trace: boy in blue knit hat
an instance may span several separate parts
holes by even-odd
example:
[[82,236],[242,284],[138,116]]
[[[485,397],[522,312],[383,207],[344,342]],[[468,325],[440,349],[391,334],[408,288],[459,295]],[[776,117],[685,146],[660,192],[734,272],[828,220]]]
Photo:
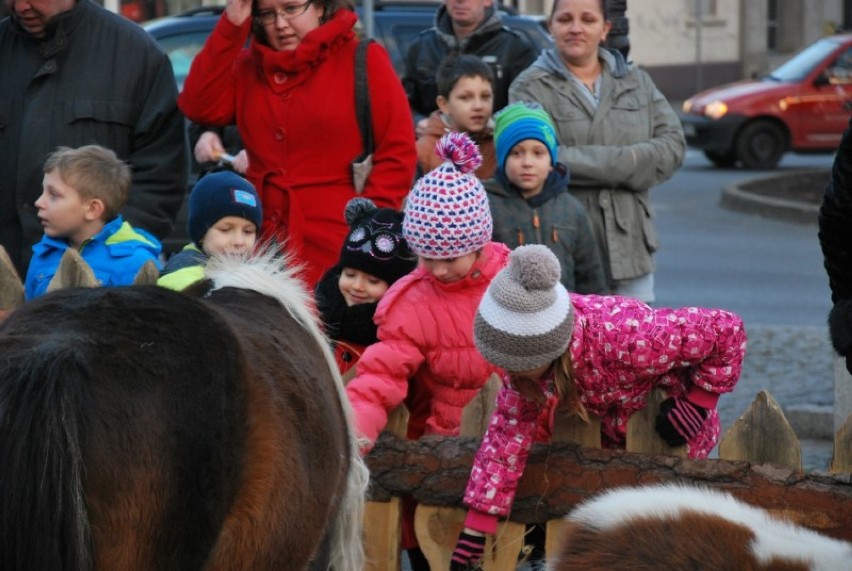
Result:
[[607,293],[601,257],[586,213],[580,202],[568,192],[569,173],[565,166],[557,162],[557,140],[552,121],[544,109],[534,103],[515,103],[508,106],[495,116],[495,143],[497,159],[497,169],[495,177],[484,183],[493,219],[493,240],[507,244],[512,249],[525,244],[544,244],[559,258],[562,272],[561,283],[569,291],[587,294]]
[[48,157],[44,167],[43,192],[35,203],[44,232],[42,239],[33,246],[33,255],[25,280],[25,298],[32,299],[45,293],[58,268],[61,259],[66,250],[74,248],[91,268],[99,284],[103,286],[131,285],[145,262],[152,261],[159,267],[158,257],[161,250],[160,242],[142,229],[133,228],[119,213],[128,199],[131,182],[130,167],[118,158],[113,151],[98,145],[88,145],[77,148],[60,147]]
[[178,291],[203,278],[204,267],[210,255],[242,255],[252,252],[255,246],[262,220],[262,209],[259,197],[252,184],[242,177],[230,171],[221,171],[205,175],[196,183],[189,197],[188,212],[188,234],[193,241],[168,261],[157,284]]

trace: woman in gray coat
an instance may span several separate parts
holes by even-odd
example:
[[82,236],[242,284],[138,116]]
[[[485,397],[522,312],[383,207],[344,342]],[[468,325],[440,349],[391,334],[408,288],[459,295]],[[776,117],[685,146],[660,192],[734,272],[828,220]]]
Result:
[[605,17],[605,0],[555,0],[548,24],[556,46],[542,52],[538,59],[515,79],[510,88],[510,101],[535,101],[541,104],[553,118],[560,143],[557,159],[571,170],[570,191],[580,200],[589,215],[603,258],[607,281],[612,292],[650,302],[654,300],[653,270],[657,241],[649,195],[650,188],[670,178],[683,161],[686,145],[680,121],[666,100],[645,72],[626,63],[619,52],[601,47],[611,26]]

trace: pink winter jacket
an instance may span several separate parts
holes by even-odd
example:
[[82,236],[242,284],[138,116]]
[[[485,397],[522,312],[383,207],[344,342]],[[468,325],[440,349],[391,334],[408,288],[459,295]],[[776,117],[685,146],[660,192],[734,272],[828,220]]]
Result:
[[[694,403],[711,410],[697,437],[687,443],[689,458],[705,458],[719,438],[719,419],[715,408],[719,395],[732,390],[740,375],[746,347],[746,336],[742,321],[737,315],[723,310],[698,308],[654,309],[637,300],[616,296],[587,296],[571,294],[575,314],[570,349],[575,378],[583,405],[602,420],[602,442],[605,447],[624,447],[627,420],[632,412],[645,406],[647,396],[655,387],[663,386],[671,396],[683,395]],[[466,525],[492,534],[496,526],[496,516],[506,516],[510,511],[518,480],[523,473],[531,445],[540,431],[541,418],[553,419],[552,410],[542,411],[557,405],[552,377],[540,380],[547,400],[543,406],[523,397],[512,385],[508,376],[504,376],[504,384],[498,396],[496,409],[474,462],[464,501],[471,508]],[[550,434],[552,426],[546,426],[545,434]]]
[[505,245],[492,242],[485,246],[482,254],[466,277],[449,285],[439,282],[421,267],[396,282],[386,293],[380,302],[374,317],[378,330],[378,342],[368,347],[358,362],[358,374],[345,389],[354,410],[357,435],[374,442],[387,423],[387,414],[404,401],[410,413],[408,437],[414,439],[426,434],[457,435],[463,408],[497,369],[480,356],[473,342],[473,321],[480,300],[491,280],[507,264],[509,251]]

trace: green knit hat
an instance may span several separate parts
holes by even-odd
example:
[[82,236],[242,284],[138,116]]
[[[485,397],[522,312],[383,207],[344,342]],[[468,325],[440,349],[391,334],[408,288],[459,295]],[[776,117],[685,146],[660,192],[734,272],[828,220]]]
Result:
[[558,144],[554,126],[548,113],[537,103],[518,102],[508,106],[494,116],[495,126],[494,133],[495,147],[499,170],[503,172],[506,159],[514,146],[523,140],[530,139],[538,140],[548,147],[551,157],[551,164],[555,165],[557,160]]

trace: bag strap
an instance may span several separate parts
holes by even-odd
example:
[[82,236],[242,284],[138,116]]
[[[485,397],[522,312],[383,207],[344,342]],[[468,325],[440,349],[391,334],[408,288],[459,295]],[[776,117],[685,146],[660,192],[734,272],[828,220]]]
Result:
[[355,56],[355,93],[356,115],[364,149],[364,156],[372,154],[374,150],[373,134],[372,130],[369,87],[367,79],[367,50],[369,46],[373,41],[371,38],[365,41],[360,41],[356,49]]

